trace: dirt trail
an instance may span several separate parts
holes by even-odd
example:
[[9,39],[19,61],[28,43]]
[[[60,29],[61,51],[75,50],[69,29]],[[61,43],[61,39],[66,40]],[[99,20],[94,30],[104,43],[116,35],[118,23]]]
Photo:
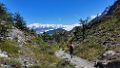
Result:
[[63,59],[68,59],[66,60],[70,61],[71,64],[75,65],[75,68],[95,68],[93,63],[91,63],[88,61],[84,59],[74,56],[73,57],[72,59],[70,55],[66,53],[61,49],[62,50],[57,51],[55,54],[56,56]]

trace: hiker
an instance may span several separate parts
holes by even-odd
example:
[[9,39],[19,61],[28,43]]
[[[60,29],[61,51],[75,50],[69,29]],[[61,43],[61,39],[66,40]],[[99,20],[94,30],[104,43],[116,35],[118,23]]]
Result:
[[69,52],[71,56],[72,59],[73,56],[74,46],[75,45],[71,44],[69,46]]

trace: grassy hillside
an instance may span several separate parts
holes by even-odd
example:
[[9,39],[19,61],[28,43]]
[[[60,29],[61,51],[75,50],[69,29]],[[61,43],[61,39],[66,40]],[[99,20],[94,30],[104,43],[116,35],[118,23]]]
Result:
[[[98,58],[107,50],[113,50],[119,52],[120,52],[120,42],[119,44],[120,40],[120,12],[118,11],[112,13],[112,11],[115,11],[113,10],[109,10],[107,14],[102,17],[99,21],[100,22],[96,21],[92,21],[88,24],[91,25],[87,30],[86,28],[86,35],[87,35],[85,39],[80,43],[78,48],[77,48],[75,52],[76,54],[77,55],[83,58],[90,60],[94,60]],[[116,10],[119,8],[117,8],[115,7],[117,3],[119,3],[119,1],[116,1],[114,5],[111,7],[110,8],[110,9],[114,7],[114,9],[116,8]]]
[[120,6],[118,4],[120,1],[116,1],[114,5],[110,7],[109,11],[104,15],[94,19],[86,24],[85,25],[85,37],[83,40],[82,35],[83,27],[79,26],[75,27],[74,29],[69,32],[60,32],[56,33],[51,36],[50,36],[47,34],[40,35],[36,34],[34,30],[27,28],[25,21],[22,19],[24,18],[19,15],[21,14],[13,14],[13,16],[7,11],[6,7],[2,4],[0,4],[0,12],[1,10],[0,17],[0,50],[1,52],[5,52],[8,56],[7,58],[3,57],[0,57],[0,64],[3,64],[14,65],[19,68],[24,65],[29,65],[30,68],[71,68],[69,67],[74,68],[73,65],[67,64],[66,65],[65,61],[58,58],[54,55],[56,51],[62,48],[67,52],[68,50],[68,45],[73,42],[78,45],[75,50],[75,55],[79,56],[80,57],[91,61],[94,60],[98,59],[106,50],[113,50],[117,52],[120,52],[120,13],[119,8],[116,8],[116,5]]
[[15,66],[18,68],[21,68],[21,66],[30,64],[29,65],[30,68],[48,68],[48,67],[52,68],[56,68],[56,66],[60,61],[61,63],[61,59],[59,59],[53,54],[57,51],[55,50],[59,50],[59,46],[58,48],[57,44],[51,44],[51,46],[50,47],[49,43],[43,41],[41,37],[42,36],[37,35],[34,30],[27,28],[26,24],[23,18],[19,13],[12,14],[8,11],[7,10],[7,9],[4,4],[0,3],[0,54],[6,53],[4,54],[8,56],[9,57],[1,57],[0,55],[0,64],[14,65]]

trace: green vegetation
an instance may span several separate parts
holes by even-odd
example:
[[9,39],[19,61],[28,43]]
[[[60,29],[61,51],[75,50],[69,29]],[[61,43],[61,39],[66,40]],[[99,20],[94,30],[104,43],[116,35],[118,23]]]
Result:
[[[17,65],[15,66],[19,67],[21,66],[21,62],[18,60],[17,59],[17,58],[22,57],[27,57],[32,59],[28,61],[31,62],[36,62],[36,64],[31,67],[40,67],[38,66],[34,66],[39,63],[41,68],[46,68],[50,67],[55,68],[57,63],[61,60],[57,58],[54,54],[59,48],[56,44],[54,45],[51,44],[51,47],[47,41],[51,39],[47,37],[49,36],[46,36],[46,34],[42,36],[36,34],[34,30],[32,29],[28,29],[24,20],[22,16],[18,13],[13,14],[13,16],[11,15],[10,14],[7,10],[4,4],[0,3],[0,12],[1,10],[0,17],[0,50],[3,51],[7,52],[8,55],[10,59],[9,60],[4,58],[0,58],[0,63],[4,62],[10,65]],[[18,40],[19,39],[12,39],[14,40],[7,39],[9,31],[15,28],[11,28],[14,27],[23,32],[23,35],[26,37],[27,36],[32,38],[24,41],[25,42],[27,42],[22,45],[24,46],[19,46],[18,42],[14,42]],[[1,59],[6,59],[4,60],[2,61]],[[5,39],[4,40],[4,41],[1,40]],[[46,40],[47,42],[44,41]],[[21,58],[24,59],[26,58]]]
[[21,63],[16,59],[10,59],[0,58],[0,63],[2,63],[14,66],[14,67],[19,68],[21,67]]
[[84,42],[80,43],[79,47],[76,49],[75,53],[77,56],[81,56],[79,57],[92,61],[90,60],[94,60],[98,58],[102,55],[105,50],[105,48],[99,44],[98,43],[97,44],[95,40],[91,38],[92,39],[87,40]]
[[16,42],[12,41],[9,41],[7,40],[3,42],[0,42],[0,50],[5,51],[9,54],[9,56],[13,57],[17,57],[19,54],[19,52],[20,48],[18,47]]
[[44,42],[49,42],[47,41],[52,40],[52,38],[48,33],[44,32],[41,36],[41,38],[42,38]]
[[[73,42],[78,45],[75,50],[75,55],[76,55],[82,58],[86,59],[90,61],[98,59],[106,50],[113,50],[119,52],[120,52],[120,46],[116,46],[119,45],[120,45],[120,26],[120,22],[119,24],[120,18],[118,14],[120,13],[120,12],[113,14],[104,15],[100,20],[98,19],[99,17],[92,20],[93,21],[88,22],[88,18],[84,20],[81,19],[80,22],[82,25],[83,26],[78,26],[76,27],[72,30],[68,32],[58,32],[52,35],[50,35],[46,33],[44,33],[41,35],[36,34],[34,30],[32,29],[28,29],[25,22],[23,18],[19,13],[13,14],[13,16],[9,13],[4,5],[5,4],[0,3],[0,12],[1,10],[0,17],[0,50],[3,51],[7,52],[10,58],[9,60],[7,59],[3,60],[3,58],[0,58],[0,63],[4,61],[4,62],[8,62],[6,63],[12,65],[17,65],[17,67],[20,67],[22,63],[15,58],[24,57],[26,57],[30,59],[29,62],[35,62],[33,66],[29,67],[32,68],[74,68],[74,65],[72,65],[68,62],[65,61],[58,58],[54,55],[56,51],[62,48],[66,51],[64,52],[68,52],[68,48],[69,44],[72,44]],[[9,31],[15,28],[17,28],[19,30],[24,34],[25,40],[22,46],[19,46],[18,42],[14,42],[18,40],[19,39],[12,39],[14,40],[7,39]],[[28,40],[26,40],[26,39],[28,36]],[[15,27],[13,28],[11,27]]]
[[57,68],[75,68],[74,65],[70,64],[68,60],[67,62],[64,58],[64,60],[62,60],[57,64]]
[[58,32],[53,34],[52,36],[53,40],[57,43],[65,43],[63,42],[68,41],[68,37],[67,32],[63,31],[62,32]]
[[21,66],[21,64],[18,60],[12,59],[8,60],[5,60],[8,62],[5,64],[14,65],[16,66],[14,67],[20,68]]
[[32,41],[38,45],[33,45],[30,43],[29,43],[24,46],[23,47],[27,50],[23,50],[25,51],[25,55],[27,55],[34,59],[34,60],[38,62],[38,65],[39,63],[41,68],[52,67],[50,66],[55,67],[56,65],[60,60],[60,59],[55,56],[54,53],[58,50],[59,50],[58,46],[56,45],[52,45],[50,46],[39,38],[34,38]]
[[39,65],[34,65],[32,66],[28,67],[30,68],[41,68],[41,66]]
[[[102,54],[107,50],[113,50],[119,52],[120,52],[120,51],[119,47],[120,48],[119,44],[120,40],[119,38],[120,30],[120,22],[119,24],[120,19],[118,15],[110,14],[112,15],[106,15],[102,17],[98,22],[98,20],[94,21],[91,21],[91,22],[87,24],[86,35],[87,35],[85,39],[82,41],[81,42],[75,52],[77,53],[75,54],[83,58],[90,60],[98,59],[101,55]],[[82,33],[82,30],[81,31]],[[80,34],[79,35],[80,37]]]
[[19,29],[22,30],[26,30],[27,29],[25,21],[24,21],[22,16],[18,13],[15,13],[14,16],[14,26]]
[[12,25],[12,17],[10,13],[8,13],[6,8],[4,4],[2,3],[0,3],[0,41],[4,41],[8,35],[8,29],[11,29]]

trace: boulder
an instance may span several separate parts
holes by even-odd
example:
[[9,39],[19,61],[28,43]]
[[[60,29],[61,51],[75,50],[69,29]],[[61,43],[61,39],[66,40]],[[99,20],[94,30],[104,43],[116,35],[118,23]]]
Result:
[[118,58],[120,54],[112,50],[110,50],[106,51],[102,56],[102,59],[105,60],[113,60]]

